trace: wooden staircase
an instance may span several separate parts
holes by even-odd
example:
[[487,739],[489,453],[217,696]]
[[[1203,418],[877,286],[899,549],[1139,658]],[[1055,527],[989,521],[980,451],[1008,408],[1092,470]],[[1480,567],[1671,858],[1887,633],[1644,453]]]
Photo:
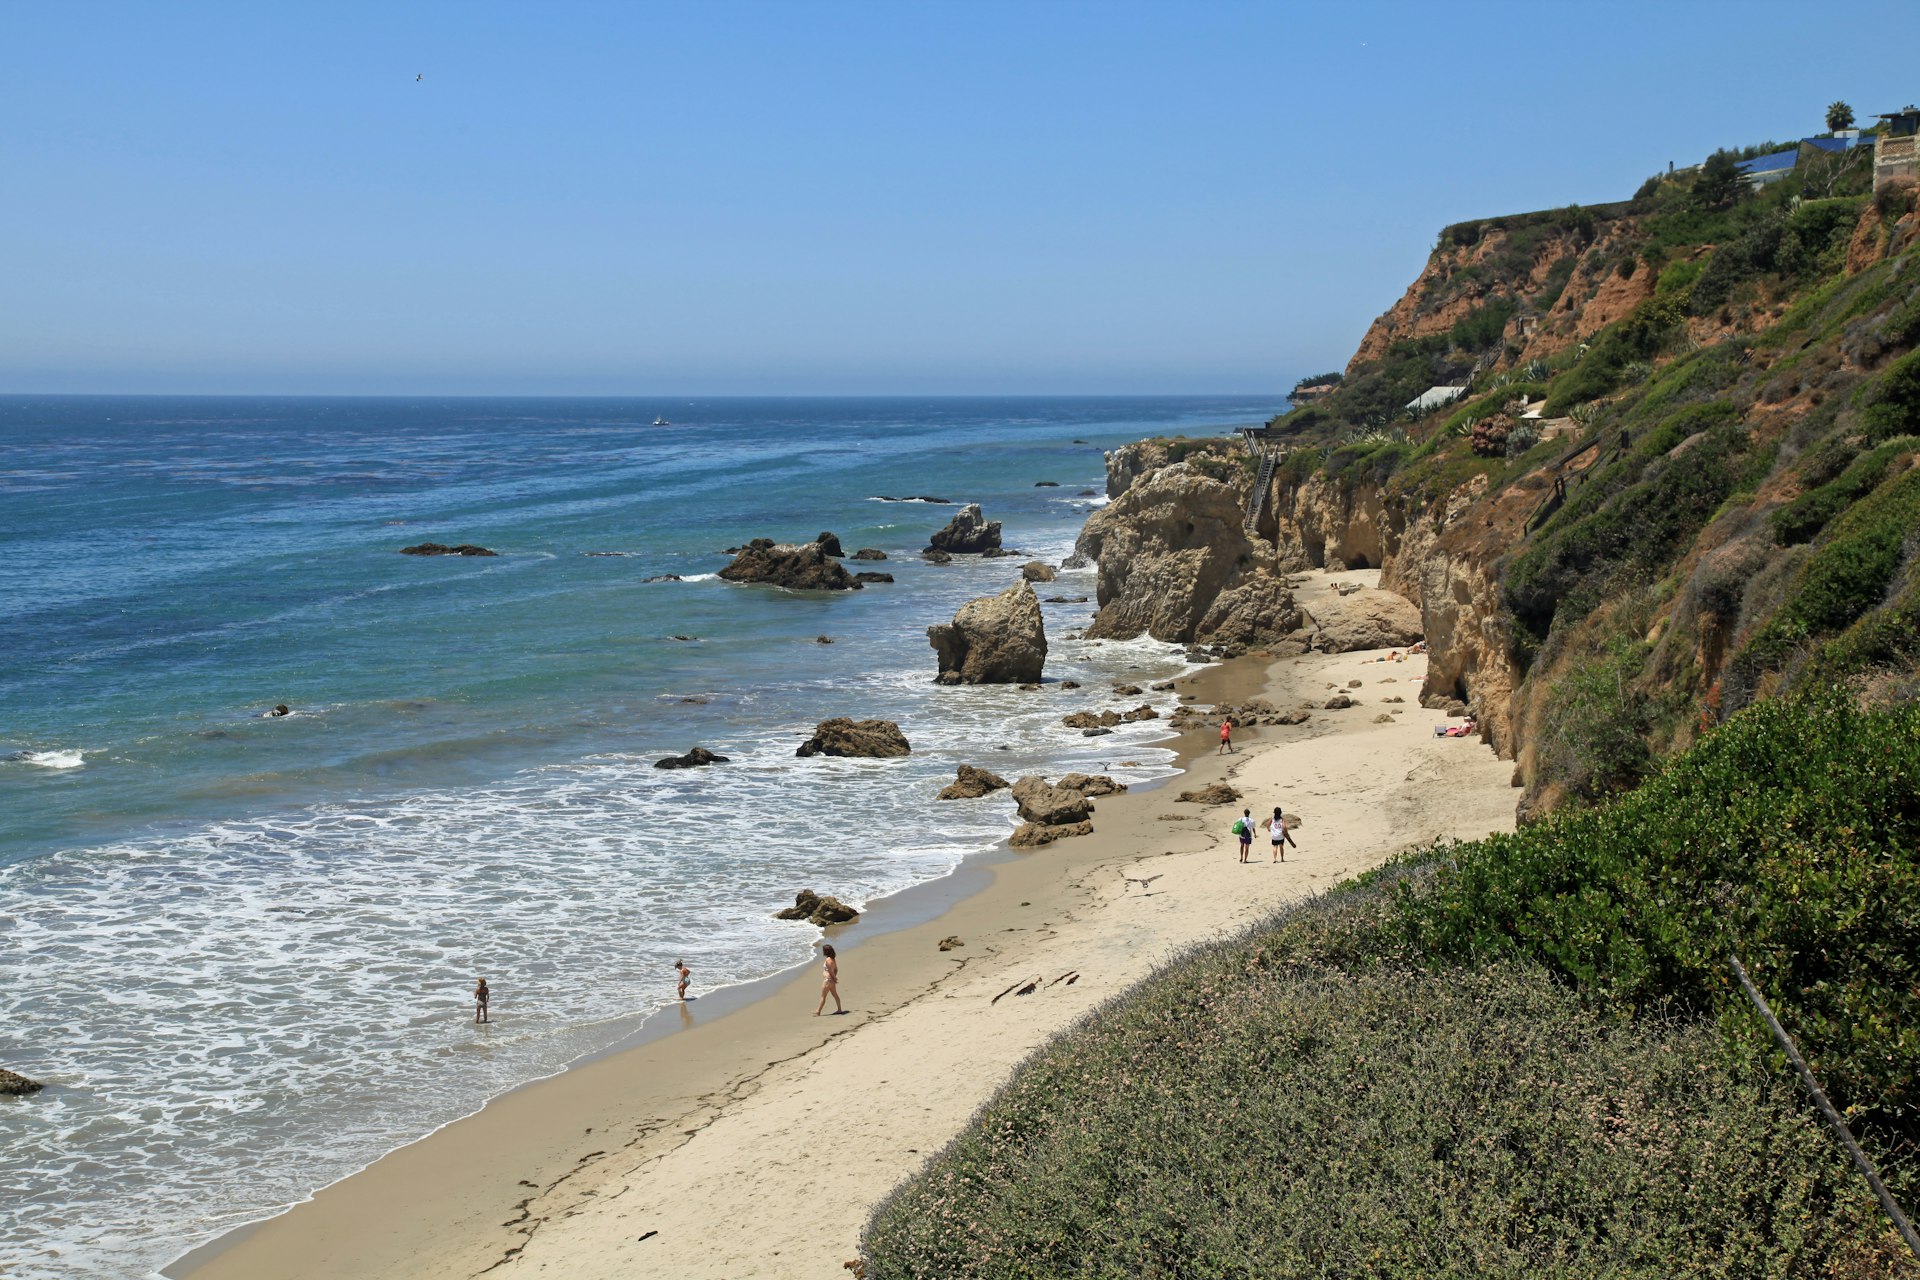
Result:
[[1260,461],[1253,487],[1246,504],[1246,513],[1243,526],[1248,537],[1255,536],[1277,465],[1286,452],[1282,449],[1266,448],[1261,451]]

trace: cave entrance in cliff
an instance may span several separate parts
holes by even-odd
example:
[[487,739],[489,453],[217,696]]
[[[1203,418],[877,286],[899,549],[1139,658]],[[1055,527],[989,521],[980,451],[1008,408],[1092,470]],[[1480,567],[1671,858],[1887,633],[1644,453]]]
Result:
[[1344,557],[1344,568],[1350,571],[1372,569],[1378,567],[1370,562],[1369,556],[1361,555]]

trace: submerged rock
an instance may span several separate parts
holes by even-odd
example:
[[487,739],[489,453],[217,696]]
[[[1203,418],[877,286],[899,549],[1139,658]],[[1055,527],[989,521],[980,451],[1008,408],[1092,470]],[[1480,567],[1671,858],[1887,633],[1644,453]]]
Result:
[[705,748],[696,746],[684,755],[657,760],[654,767],[662,769],[680,769],[700,767],[729,762],[729,758],[715,753]]
[[938,794],[937,799],[944,800],[981,798],[995,791],[1011,786],[1005,779],[990,771],[964,764],[958,766],[956,781],[948,785]]
[[928,641],[936,651],[939,671],[937,678],[941,683],[1026,683],[1039,681],[1048,649],[1039,603],[1029,584],[1023,580],[997,595],[970,600],[958,610],[951,623],[927,627]]
[[944,565],[952,562],[952,555],[947,552],[932,548],[928,548],[921,553],[922,558],[931,563]]
[[896,581],[892,573],[872,571],[861,571],[854,575],[856,581],[865,584],[891,584]]
[[0,1095],[17,1096],[26,1096],[38,1092],[44,1087],[41,1083],[7,1069],[0,1068]]
[[756,539],[740,550],[733,562],[719,572],[719,577],[728,581],[760,583],[801,590],[857,590],[862,585],[829,555],[821,544],[776,544],[764,539]]
[[807,757],[818,755],[855,758],[881,758],[910,755],[910,744],[896,723],[890,720],[872,719],[856,722],[844,716],[820,721],[811,737],[796,750],[796,756]]
[[944,528],[934,533],[930,539],[930,549],[953,553],[980,553],[1001,547],[1001,524],[997,521],[987,522],[978,503],[969,503],[962,507]]
[[876,548],[862,548],[855,551],[849,558],[854,560],[865,561],[886,561],[888,557],[885,552]]
[[400,554],[423,556],[446,556],[451,555],[466,556],[493,557],[499,555],[495,551],[473,544],[462,544],[450,545],[428,542],[402,548]]

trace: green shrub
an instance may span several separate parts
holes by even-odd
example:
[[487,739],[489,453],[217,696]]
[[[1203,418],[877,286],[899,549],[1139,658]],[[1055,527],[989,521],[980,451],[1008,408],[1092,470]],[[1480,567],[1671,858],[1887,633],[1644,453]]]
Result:
[[1518,308],[1518,300],[1508,298],[1495,300],[1484,304],[1456,323],[1448,335],[1453,348],[1480,353],[1498,344],[1508,323]]
[[[1525,643],[1542,641],[1554,625],[1583,618],[1604,598],[1634,581],[1650,581],[1674,561],[1746,475],[1752,445],[1732,406],[1723,402],[1687,407],[1638,439],[1631,451],[1606,464],[1581,485],[1541,531],[1505,568],[1502,594]],[[1665,455],[1694,434],[1703,437],[1672,459]]]
[[1920,1136],[1920,716],[1920,707],[1868,712],[1831,693],[1813,700],[1763,702],[1734,718],[1639,789],[1600,809],[1563,811],[1521,831],[1448,850],[1429,893],[1402,895],[1411,939],[1426,953],[1455,958],[1510,956],[1539,964],[1609,1005],[1638,1010],[1670,1008],[1713,1012],[1757,1056],[1773,1053],[1727,974],[1726,955],[1738,952],[1840,1107],[1852,1107],[1882,1151],[1903,1149]]
[[1642,302],[1629,316],[1601,331],[1575,366],[1553,382],[1545,413],[1549,416],[1561,416],[1578,404],[1592,401],[1614,390],[1620,383],[1622,370],[1633,361],[1649,360],[1658,355],[1685,315],[1675,300],[1655,298]]
[[1560,782],[1575,796],[1590,800],[1636,786],[1653,771],[1655,762],[1649,740],[1661,712],[1660,701],[1638,684],[1651,646],[1631,637],[1618,637],[1601,652],[1574,662],[1552,680],[1547,709],[1535,741],[1537,780]]
[[1863,395],[1864,411],[1861,419],[1869,441],[1881,441],[1900,435],[1920,434],[1920,351],[1914,351],[1894,362],[1876,384],[1870,384]]
[[1884,602],[1888,587],[1908,552],[1906,542],[1920,523],[1920,469],[1911,469],[1885,482],[1839,517],[1798,574],[1790,598],[1748,642],[1730,664],[1726,679],[1736,708],[1757,688],[1762,673],[1782,671],[1802,645],[1846,628]]
[[[1900,435],[1855,458],[1839,476],[1805,492],[1797,499],[1772,514],[1771,519],[1776,539],[1783,545],[1794,545],[1810,541],[1837,515],[1878,486],[1895,460],[1920,448],[1920,438]],[[1825,461],[1825,454],[1818,454],[1813,461],[1816,467]]]

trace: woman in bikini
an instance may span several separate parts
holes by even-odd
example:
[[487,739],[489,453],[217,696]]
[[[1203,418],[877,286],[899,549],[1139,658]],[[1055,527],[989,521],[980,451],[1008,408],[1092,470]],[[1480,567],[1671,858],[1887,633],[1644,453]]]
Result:
[[832,945],[823,945],[823,984],[820,1000],[814,1015],[820,1017],[829,994],[834,999],[837,1014],[845,1012],[840,1000],[837,989],[837,960],[835,951]]
[[486,1023],[490,1021],[489,1010],[490,993],[486,979],[483,977],[478,979],[473,994],[475,1005],[474,1023]]

